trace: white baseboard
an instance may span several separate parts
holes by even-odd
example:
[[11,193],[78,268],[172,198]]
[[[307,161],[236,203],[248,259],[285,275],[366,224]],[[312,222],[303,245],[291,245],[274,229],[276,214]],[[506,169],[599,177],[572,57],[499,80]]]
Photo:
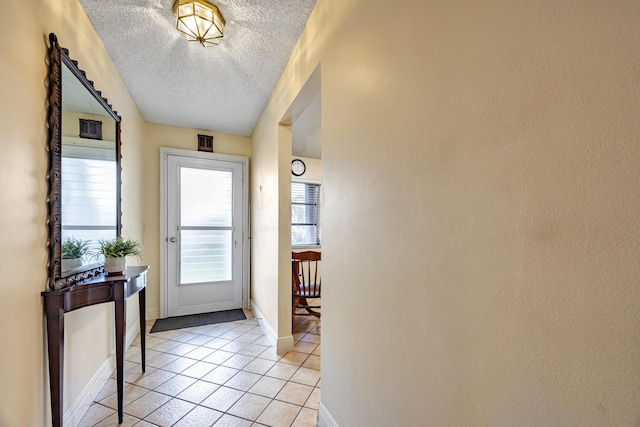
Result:
[[[64,427],[77,427],[98,394],[102,389],[116,367],[115,349],[101,366],[70,407],[64,414]],[[125,351],[128,349],[140,332],[140,325],[137,321],[126,331],[125,342]]]
[[258,307],[257,307],[252,300],[251,305],[251,309],[255,316],[258,323],[262,330],[269,340],[270,344],[275,347],[278,354],[284,354],[293,349],[294,345],[294,339],[292,335],[282,337],[278,337],[276,332],[274,331],[269,323],[264,320],[264,316]]
[[101,366],[80,394],[69,408],[64,414],[64,427],[77,427],[84,416],[98,394],[101,390],[115,368],[115,355],[112,353],[109,357]]
[[325,406],[320,402],[317,409],[318,415],[318,427],[339,427],[338,423],[335,421]]
[[126,331],[125,338],[125,353],[140,332],[140,325],[139,318],[136,322],[131,322],[134,324]]
[[160,309],[158,308],[147,308],[146,311],[146,319],[147,321],[151,320],[155,320],[160,318]]
[[276,350],[278,355],[283,355],[292,350],[293,350],[295,344],[294,339],[292,335],[288,335],[288,336],[278,338],[276,345]]
[[271,345],[275,346],[277,342],[277,335],[268,323],[264,320],[264,316],[260,309],[258,308],[252,300],[251,303],[251,309],[259,325],[266,336],[268,338]]

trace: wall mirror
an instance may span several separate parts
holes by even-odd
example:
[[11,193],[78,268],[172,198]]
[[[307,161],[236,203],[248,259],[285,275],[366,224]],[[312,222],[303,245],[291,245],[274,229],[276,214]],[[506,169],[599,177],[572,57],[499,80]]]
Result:
[[58,289],[103,273],[103,263],[97,252],[100,240],[114,238],[121,233],[120,182],[121,164],[120,117],[78,66],[77,62],[70,59],[68,51],[59,45],[54,33],[49,35],[48,120],[48,193],[49,269],[48,289]]

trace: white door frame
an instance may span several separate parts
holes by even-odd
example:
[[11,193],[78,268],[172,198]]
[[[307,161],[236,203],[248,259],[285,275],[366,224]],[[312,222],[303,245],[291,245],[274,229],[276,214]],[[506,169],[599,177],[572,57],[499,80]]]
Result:
[[231,162],[242,164],[242,219],[243,225],[242,248],[242,294],[243,308],[250,308],[249,263],[249,256],[250,252],[249,243],[250,239],[249,234],[248,174],[248,157],[242,156],[211,153],[188,150],[160,147],[161,156],[160,163],[160,189],[161,193],[160,222],[160,318],[166,318],[168,314],[168,267],[167,263],[168,257],[168,220],[167,216],[168,190],[168,178],[167,163],[169,155]]

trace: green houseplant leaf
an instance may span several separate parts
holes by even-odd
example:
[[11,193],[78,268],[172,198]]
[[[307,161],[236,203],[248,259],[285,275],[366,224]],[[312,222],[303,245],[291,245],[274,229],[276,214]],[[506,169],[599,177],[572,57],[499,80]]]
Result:
[[111,258],[123,258],[127,256],[132,256],[140,259],[142,255],[141,247],[140,243],[135,240],[122,238],[124,237],[119,236],[114,239],[102,240],[99,241],[99,251],[106,259]]
[[76,239],[73,237],[67,237],[63,242],[61,247],[62,255],[62,259],[73,259],[82,258],[84,255],[89,253],[90,246],[89,248],[90,241],[86,240]]

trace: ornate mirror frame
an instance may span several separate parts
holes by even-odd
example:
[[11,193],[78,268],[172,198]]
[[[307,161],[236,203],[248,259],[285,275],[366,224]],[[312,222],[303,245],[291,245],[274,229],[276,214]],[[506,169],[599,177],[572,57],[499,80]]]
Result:
[[88,80],[84,71],[78,68],[78,62],[70,59],[68,50],[61,47],[55,34],[51,33],[49,37],[50,44],[48,57],[49,61],[48,73],[47,118],[48,135],[47,139],[48,161],[48,170],[47,174],[48,186],[47,206],[48,210],[48,248],[49,252],[48,275],[48,289],[59,289],[103,273],[103,263],[96,263],[62,272],[62,116],[62,76],[63,69],[65,65],[84,87],[90,96],[94,98],[104,109],[107,115],[115,121],[116,190],[116,232],[119,237],[121,233],[121,143],[120,137],[121,118],[99,91],[94,88],[92,81]]

